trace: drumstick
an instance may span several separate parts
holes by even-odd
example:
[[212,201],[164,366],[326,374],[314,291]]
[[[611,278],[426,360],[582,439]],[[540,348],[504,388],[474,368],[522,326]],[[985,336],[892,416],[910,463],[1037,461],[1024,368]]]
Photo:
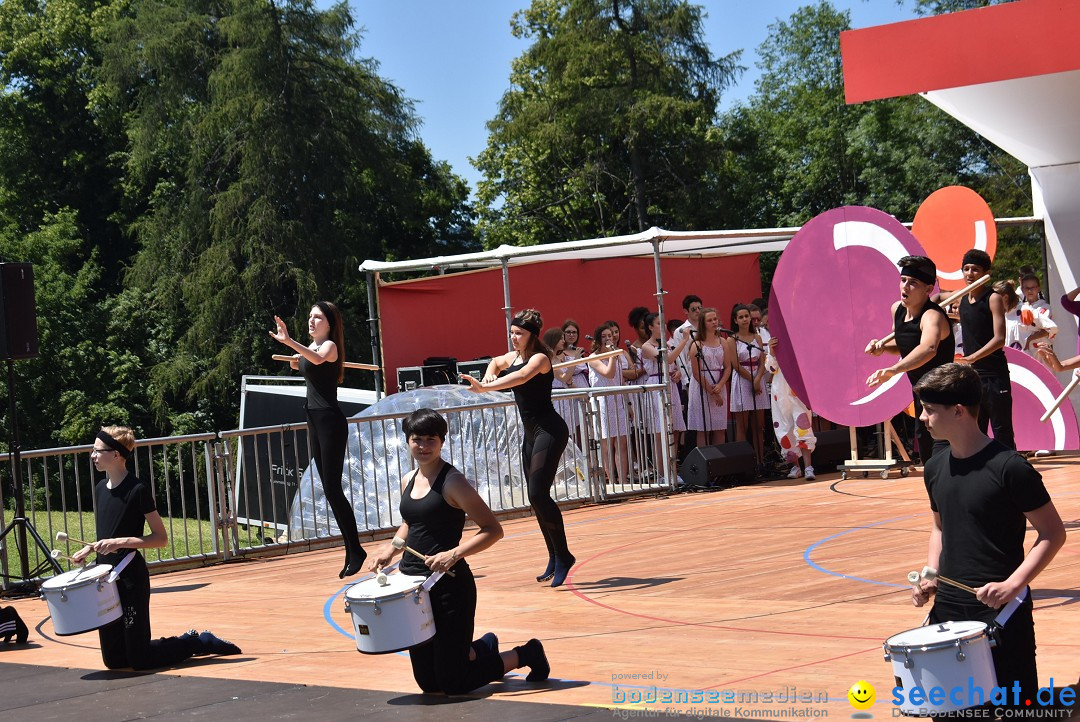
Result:
[[552,365],[552,369],[556,369],[579,365],[589,361],[605,359],[625,353],[621,348],[616,350],[605,352],[568,361],[558,363]]
[[[406,551],[423,560],[426,562],[428,558],[427,556],[407,546],[405,540],[395,536],[392,541],[392,546],[396,549]],[[454,572],[447,570],[445,573],[453,577],[457,577]]]
[[69,536],[66,532],[58,531],[56,534],[56,541],[71,541],[88,546],[92,546],[95,542],[91,542]]
[[[376,365],[354,362],[345,361],[342,365],[346,368],[365,370],[377,371],[381,368]],[[276,354],[272,355],[272,359],[277,361],[290,362],[297,360],[297,356]]]
[[[977,591],[971,587],[938,574],[937,570],[926,565],[919,573],[920,577],[931,581],[936,580],[957,588],[967,591],[973,594],[977,594]],[[911,578],[911,574],[909,574],[909,582]]]
[[[966,287],[955,292],[938,303],[939,306],[943,307],[947,306],[971,291],[989,282],[992,276],[987,274]],[[883,345],[894,339],[895,335],[895,330],[878,342]]]
[[1071,380],[1061,393],[1055,400],[1051,407],[1040,417],[1040,422],[1046,422],[1053,414],[1065,401],[1070,394],[1080,382],[1080,376],[1074,374]]
[[80,565],[84,563],[83,561],[77,561],[73,558],[69,556],[61,554],[60,550],[56,549],[53,549],[50,554],[51,558],[56,559],[65,559]]

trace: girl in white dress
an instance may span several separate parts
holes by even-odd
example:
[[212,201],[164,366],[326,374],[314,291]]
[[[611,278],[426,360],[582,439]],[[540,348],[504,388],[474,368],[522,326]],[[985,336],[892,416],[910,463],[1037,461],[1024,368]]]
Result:
[[[553,352],[552,364],[556,364],[575,359],[566,353],[563,331],[556,327],[544,332],[543,341]],[[577,416],[575,404],[570,399],[560,399],[553,395],[553,405],[558,413],[563,419],[572,433],[577,426]],[[573,388],[573,378],[576,367],[572,366],[558,369],[553,368],[552,389],[558,389]]]
[[[627,415],[622,395],[606,395],[600,398],[599,408],[600,414],[602,462],[609,479],[613,483],[622,483],[628,480],[627,423]],[[596,360],[585,357],[589,367],[589,379],[591,387],[623,386],[621,359],[625,356],[625,352],[617,356]],[[595,330],[592,351],[593,355],[615,350],[611,328],[605,324]]]
[[695,340],[690,344],[691,376],[687,407],[687,426],[689,430],[697,432],[695,444],[699,446],[724,443],[728,421],[727,385],[732,373],[731,359],[735,353],[718,333],[718,316],[715,308],[703,309],[699,317]]
[[738,303],[732,310],[731,321],[735,333],[732,341],[735,346],[734,372],[732,379],[730,410],[734,415],[736,426],[736,441],[751,438],[759,468],[763,463],[763,447],[764,412],[770,403],[764,382],[765,368],[765,348],[760,335],[753,330],[750,308]]

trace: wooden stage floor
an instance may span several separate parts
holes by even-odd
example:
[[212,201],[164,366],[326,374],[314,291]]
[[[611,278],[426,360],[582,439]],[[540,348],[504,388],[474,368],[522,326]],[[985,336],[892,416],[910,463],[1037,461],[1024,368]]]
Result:
[[[479,582],[477,632],[496,631],[504,649],[536,636],[544,641],[553,670],[550,683],[532,684],[515,674],[472,695],[492,704],[450,714],[475,719],[505,719],[509,713],[531,719],[565,719],[632,710],[676,708],[702,716],[737,716],[736,707],[768,719],[798,715],[851,717],[847,689],[864,679],[878,690],[874,717],[892,717],[893,670],[882,658],[883,639],[921,624],[925,612],[911,606],[905,574],[924,565],[930,515],[920,474],[894,478],[786,480],[713,492],[641,499],[568,510],[565,515],[571,547],[579,561],[563,589],[552,589],[533,580],[547,559],[533,518],[506,521],[506,539],[471,561]],[[193,627],[208,628],[243,647],[243,656],[193,662],[152,676],[170,680],[169,689],[198,695],[208,679],[244,690],[256,683],[320,686],[381,707],[398,699],[421,707],[406,654],[372,656],[357,654],[343,603],[344,584],[335,577],[343,554],[335,549],[171,573],[153,577],[152,617],[155,634],[176,634]],[[10,600],[30,626],[32,646],[0,653],[0,690],[19,685],[18,704],[0,692],[0,710],[48,710],[49,692],[34,696],[20,680],[49,679],[51,688],[67,682],[92,690],[95,679],[113,678],[101,670],[95,634],[55,638],[44,601]],[[1077,683],[1080,670],[1080,546],[1073,536],[1037,582],[1035,600],[1040,684],[1060,687]],[[1054,457],[1037,463],[1072,536],[1080,525],[1080,457]],[[630,704],[655,691],[734,691],[743,701],[732,704]],[[814,697],[815,702],[764,702],[765,694]],[[319,714],[318,701],[306,701],[303,715],[337,719],[338,713]],[[293,716],[284,702],[272,716]],[[451,709],[438,705],[440,719]]]

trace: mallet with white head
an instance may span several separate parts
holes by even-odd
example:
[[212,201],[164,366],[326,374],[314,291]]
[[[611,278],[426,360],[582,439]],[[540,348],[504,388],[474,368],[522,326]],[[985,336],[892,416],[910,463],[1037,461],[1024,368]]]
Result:
[[[394,537],[392,541],[392,545],[395,549],[402,550],[410,553],[426,562],[428,557],[406,545],[406,541],[398,537]],[[456,577],[455,573],[449,570],[448,569],[445,573],[452,577]]]
[[57,549],[53,549],[50,554],[51,558],[56,559],[65,559],[70,561],[76,564],[81,565],[85,562],[81,561],[77,561],[73,558],[69,556],[63,554]]
[[[911,572],[908,576],[908,581],[913,584],[917,583],[920,578],[930,581],[936,580],[949,585],[969,592],[973,594],[978,594],[974,588],[938,574],[936,569],[928,566],[924,566],[921,572]],[[913,582],[913,576],[916,577]]]
[[56,534],[56,541],[70,541],[88,546],[92,546],[95,542],[91,542],[69,536],[66,532],[58,531]]

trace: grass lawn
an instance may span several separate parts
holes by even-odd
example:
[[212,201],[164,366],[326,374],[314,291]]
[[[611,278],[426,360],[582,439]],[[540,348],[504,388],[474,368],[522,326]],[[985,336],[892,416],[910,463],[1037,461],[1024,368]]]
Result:
[[[178,558],[212,552],[213,529],[210,522],[191,519],[163,517],[165,527],[169,534],[169,543],[164,548],[141,551],[148,562],[164,559]],[[54,512],[38,511],[33,514],[32,523],[49,549],[59,549],[61,554],[70,555],[81,549],[81,545],[71,541],[59,542],[54,538],[57,531],[66,531],[70,536],[90,540],[95,539],[95,526],[92,512]],[[12,531],[4,540],[8,572],[17,576],[21,573],[18,553],[15,542],[16,531]],[[44,559],[31,536],[27,534],[29,564],[32,570]],[[5,525],[10,522],[15,512],[6,509],[4,519]],[[65,571],[74,567],[69,561],[61,559],[60,564]]]

